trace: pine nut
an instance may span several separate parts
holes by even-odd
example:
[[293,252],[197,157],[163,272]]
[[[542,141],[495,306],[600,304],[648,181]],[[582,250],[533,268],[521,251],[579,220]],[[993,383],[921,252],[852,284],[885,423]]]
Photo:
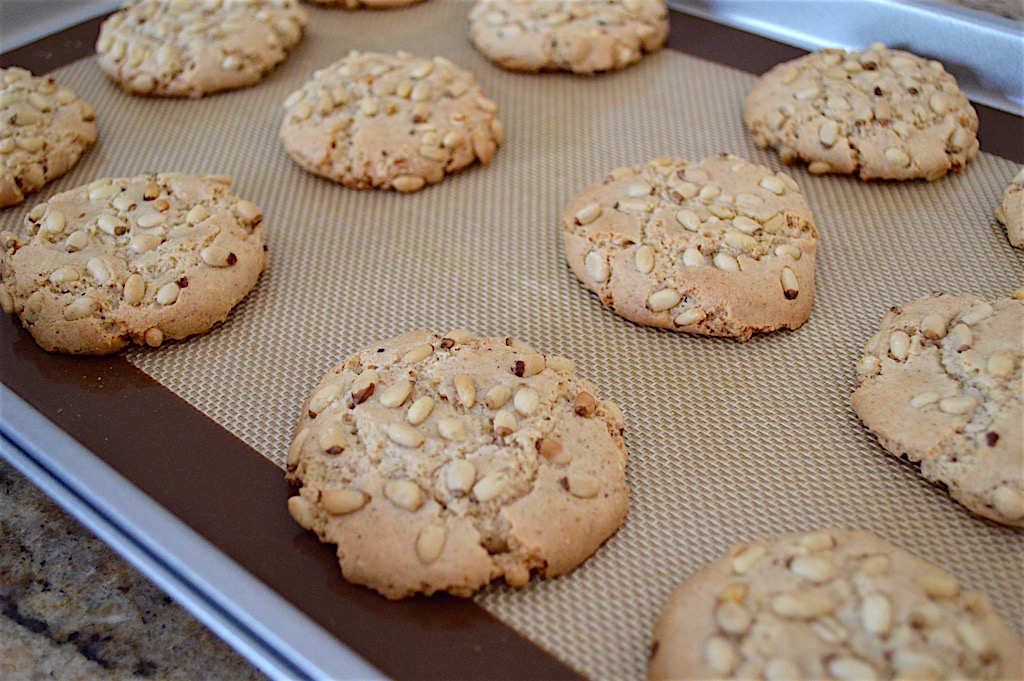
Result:
[[497,385],[490,389],[485,396],[484,402],[489,409],[495,410],[499,409],[506,404],[512,395],[511,388],[506,385]]
[[936,313],[930,313],[923,317],[920,326],[922,334],[925,338],[933,340],[943,338],[946,333],[946,321],[942,316]]
[[424,396],[414,401],[409,407],[406,418],[409,423],[414,426],[419,425],[428,418],[434,407],[434,399],[428,396]]
[[776,595],[771,601],[771,608],[777,614],[784,617],[810,619],[829,614],[833,611],[834,606],[830,598],[823,593],[808,591]]
[[303,427],[295,436],[288,450],[286,458],[286,465],[289,470],[294,470],[300,460],[302,447],[311,434],[311,430],[307,427]]
[[838,657],[828,662],[827,669],[831,677],[839,681],[874,681],[879,678],[877,672],[867,663],[852,657]]
[[433,346],[430,344],[422,344],[408,351],[402,358],[402,362],[406,364],[413,364],[423,360],[430,356],[434,350]]
[[695,324],[697,324],[705,319],[707,315],[704,311],[698,307],[691,307],[684,310],[677,315],[674,320],[674,323],[679,326],[689,326]]
[[438,426],[438,432],[442,438],[453,441],[467,440],[468,434],[464,425],[459,419],[451,417],[439,419]]
[[718,600],[741,604],[747,595],[748,590],[745,584],[738,582],[728,584],[718,595]]
[[973,334],[970,328],[965,324],[959,323],[948,333],[949,342],[951,349],[957,352],[961,352],[970,348],[973,343]]
[[348,445],[348,435],[342,427],[335,423],[328,423],[321,427],[317,433],[317,442],[321,450],[328,454],[335,455],[341,453]]
[[336,383],[330,383],[317,391],[310,399],[308,410],[311,416],[319,415],[334,402],[342,396],[342,388]]
[[732,219],[732,225],[737,229],[747,234],[751,234],[761,228],[761,224],[754,220],[745,216],[738,216]]
[[533,376],[541,372],[545,368],[546,364],[544,357],[539,354],[530,354],[514,361],[511,368],[512,373],[519,377],[528,377]]
[[464,345],[476,339],[476,336],[470,332],[464,329],[453,329],[443,336],[446,339],[451,339],[455,345]]
[[899,330],[892,331],[889,341],[889,355],[898,361],[904,361],[907,357],[910,345],[910,340],[909,336],[905,331]]
[[120,236],[127,232],[127,226],[123,220],[114,216],[102,215],[97,220],[97,227],[103,232],[112,236]]
[[650,246],[645,244],[639,247],[635,254],[635,264],[638,270],[644,274],[648,274],[654,269],[654,251]]
[[66,267],[61,267],[53,271],[47,279],[54,285],[79,280],[81,275],[77,269],[73,267],[65,266]]
[[154,213],[144,214],[137,219],[137,223],[139,227],[146,229],[154,227],[163,224],[167,221],[167,217],[163,213],[155,212]]
[[366,401],[374,393],[376,386],[380,381],[377,372],[373,369],[368,368],[358,375],[353,382],[350,389],[354,407]]
[[731,220],[737,215],[731,209],[725,206],[717,204],[713,204],[708,207],[708,211],[714,216],[722,220]]
[[834,540],[830,534],[826,532],[816,532],[802,536],[799,541],[800,545],[812,552],[818,552],[831,549],[835,544]]
[[884,155],[888,162],[894,165],[902,167],[908,167],[911,162],[909,155],[901,149],[896,147],[890,147],[885,150]]
[[939,401],[940,395],[936,392],[927,392],[921,393],[911,398],[909,401],[910,406],[919,409]]
[[52,210],[47,217],[44,224],[46,232],[53,234],[59,234],[65,228],[66,220],[65,214],[57,210]]
[[939,409],[944,413],[955,415],[961,415],[970,413],[974,411],[978,404],[977,400],[973,397],[964,395],[943,398],[939,403]]
[[739,271],[739,265],[737,260],[732,256],[723,252],[718,252],[713,256],[712,261],[713,265],[718,269],[725,271]]
[[[834,121],[826,119],[819,129],[819,140],[824,148],[828,148],[833,147],[838,139],[839,128],[838,130],[838,124]],[[849,108],[848,102],[846,107]]]
[[420,431],[413,426],[403,423],[395,423],[390,425],[387,430],[387,434],[390,440],[404,447],[411,448],[416,448],[422,445],[424,441],[424,437]]
[[605,258],[596,251],[591,251],[586,256],[584,262],[587,272],[596,283],[604,283],[610,278],[610,268]]
[[154,327],[147,329],[144,335],[144,342],[151,347],[158,347],[163,344],[164,335],[161,329]]
[[699,231],[701,223],[699,216],[691,210],[687,209],[681,209],[676,214],[676,219],[683,227],[689,231],[695,232]]
[[727,633],[741,635],[746,633],[750,628],[753,622],[753,617],[744,607],[734,602],[726,601],[719,604],[715,612],[715,618],[718,625],[721,629]]
[[288,499],[288,510],[293,519],[304,529],[308,531],[313,529],[315,523],[316,513],[313,504],[299,495],[295,495]]
[[775,252],[776,255],[782,257],[787,256],[795,260],[799,260],[802,254],[801,250],[797,247],[789,244],[784,244],[776,247]]
[[63,313],[65,320],[70,321],[76,321],[94,314],[98,309],[97,303],[89,298],[81,297],[76,299],[65,307]]
[[887,556],[871,556],[864,559],[861,564],[859,569],[859,573],[868,576],[880,576],[888,573],[890,566],[890,562]]
[[539,396],[536,390],[527,387],[523,387],[517,391],[513,399],[514,406],[521,416],[526,417],[533,413],[539,406]]
[[575,366],[572,360],[559,356],[553,355],[548,355],[546,358],[546,366],[557,373],[564,374],[570,374],[574,372]]
[[760,558],[765,555],[766,551],[763,545],[756,545],[748,548],[736,556],[732,558],[731,562],[732,570],[738,574],[745,574],[756,562]]
[[574,403],[574,410],[577,415],[586,418],[590,417],[596,411],[597,403],[593,395],[587,392],[582,391],[576,395]]
[[789,681],[802,678],[807,675],[802,674],[799,666],[788,658],[777,657],[768,661],[765,667],[764,673],[766,681]]
[[182,291],[174,281],[161,287],[157,292],[157,302],[163,305],[172,305],[178,298],[178,294]]
[[194,226],[209,218],[210,215],[207,209],[201,204],[198,204],[191,209],[190,209],[186,216],[186,220],[188,224]]
[[495,413],[493,420],[493,430],[498,437],[505,437],[515,431],[517,426],[517,421],[514,415],[507,410],[501,409]]
[[665,311],[679,304],[682,299],[682,295],[675,289],[667,288],[654,293],[648,298],[647,305],[652,312],[660,312]]
[[892,623],[892,608],[888,599],[883,594],[870,594],[863,599],[860,612],[862,623],[868,632],[879,635],[885,635],[889,630]]
[[237,263],[237,256],[226,249],[218,246],[210,246],[203,249],[200,254],[203,261],[207,264],[214,267],[227,267]]
[[785,193],[786,189],[785,184],[778,178],[774,176],[766,176],[758,185],[768,190],[777,195],[781,195]]
[[683,255],[683,262],[686,267],[702,267],[706,265],[706,261],[700,250],[694,247],[685,248]]
[[358,490],[343,488],[322,490],[320,501],[325,511],[332,515],[344,515],[352,513],[364,507],[369,500],[369,496]]
[[98,258],[90,258],[86,264],[86,268],[90,275],[99,283],[104,283],[110,280],[111,276],[110,270],[104,261]]
[[425,564],[430,564],[436,561],[442,552],[446,539],[446,531],[441,525],[429,525],[421,530],[416,541],[416,553],[420,560]]
[[821,583],[829,581],[835,577],[836,572],[831,562],[826,559],[810,556],[796,556],[790,562],[789,568],[791,572],[805,578],[814,583]]
[[398,191],[406,193],[418,191],[424,187],[425,183],[425,178],[414,175],[400,175],[392,180],[392,186]]
[[1008,485],[1001,485],[993,492],[993,503],[997,512],[1004,517],[1010,520],[1018,520],[1024,516],[1024,495],[1019,490],[1015,490]]
[[944,575],[929,575],[916,578],[918,583],[929,598],[938,599],[951,598],[956,596],[961,591],[958,583],[954,578]]
[[149,234],[137,234],[130,239],[129,246],[135,252],[140,254],[148,252],[158,247],[162,242],[161,237]]
[[991,316],[994,312],[993,308],[990,304],[982,302],[974,305],[960,315],[960,321],[968,325],[975,324]]
[[539,454],[552,464],[563,466],[568,464],[573,458],[572,454],[565,449],[559,442],[550,438],[542,437],[536,443],[536,447]]
[[739,232],[729,231],[724,234],[724,242],[729,246],[743,252],[752,252],[756,249],[757,245],[756,239],[748,235]]
[[481,503],[485,503],[494,499],[501,495],[505,490],[507,486],[507,481],[506,476],[502,473],[496,473],[487,475],[476,483],[473,487],[472,492],[474,497]]
[[718,674],[728,674],[732,672],[739,663],[739,657],[732,645],[727,639],[720,637],[711,637],[706,643],[704,647],[704,657],[710,667]]
[[476,401],[476,388],[473,379],[467,374],[457,374],[454,379],[454,384],[458,398],[464,408],[469,409],[473,407]]
[[721,189],[718,185],[710,184],[702,187],[698,195],[701,200],[708,203],[718,197],[721,193]]
[[592,498],[596,496],[600,490],[600,481],[592,475],[585,473],[569,473],[567,480],[568,491],[574,496],[581,498]]
[[476,471],[475,467],[471,462],[464,460],[455,460],[448,466],[446,474],[446,482],[449,489],[458,496],[462,496],[469,493],[472,488],[476,478]]
[[77,252],[87,247],[90,240],[88,232],[81,230],[77,230],[68,236],[65,242],[65,250],[68,252]]
[[419,486],[414,481],[404,479],[387,483],[384,488],[384,493],[386,498],[397,506],[411,512],[418,510],[424,504],[424,496]]
[[388,408],[396,408],[402,405],[410,395],[412,388],[412,383],[406,379],[401,379],[381,394],[380,399],[381,404]]
[[44,138],[38,137],[28,137],[26,138],[21,138],[16,141],[17,146],[22,149],[31,153],[35,153],[42,149],[45,144]]

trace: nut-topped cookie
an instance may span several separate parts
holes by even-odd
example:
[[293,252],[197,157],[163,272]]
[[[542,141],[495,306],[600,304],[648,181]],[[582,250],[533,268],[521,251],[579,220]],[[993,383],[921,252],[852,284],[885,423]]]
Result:
[[842,530],[790,534],[770,540],[761,539],[736,545],[724,556],[690,576],[672,595],[654,629],[652,655],[648,671],[649,679],[833,679],[859,681],[878,679],[1019,679],[1022,674],[1022,649],[1011,630],[1000,619],[983,593],[963,590],[959,582],[942,569],[866,532]]
[[694,164],[675,158],[658,158],[645,165],[618,168],[604,180],[585,189],[570,201],[561,219],[567,262],[582,283],[618,314],[638,324],[701,334],[731,336],[745,341],[754,334],[801,326],[808,318],[814,297],[814,267],[818,235],[809,209],[792,178],[730,155],[719,155]]
[[995,215],[998,221],[1005,226],[1008,239],[1013,246],[1024,249],[1024,169],[1021,169],[1006,188],[1003,195],[1001,203],[995,210]]
[[108,354],[132,342],[156,347],[167,341],[205,332],[228,316],[229,311],[254,287],[268,260],[263,243],[262,211],[255,205],[230,193],[230,177],[167,173],[101,180],[54,196],[48,202],[37,205],[26,218],[28,239],[20,242],[12,232],[0,232],[0,302],[5,313],[16,313],[38,344],[46,350],[74,354]]
[[20,203],[26,194],[38,191],[44,184],[65,174],[97,137],[96,116],[92,107],[71,90],[60,86],[51,77],[35,77],[27,70],[19,68],[0,69],[0,204],[0,208]]
[[758,145],[776,148],[785,163],[807,162],[811,174],[856,174],[862,179],[908,180],[921,178],[933,181],[965,166],[979,151],[977,113],[941,63],[875,43],[862,52],[827,49],[776,66],[759,78],[745,100],[744,120]]
[[444,58],[423,59],[402,51],[394,55],[352,51],[343,59],[314,73],[313,78],[286,99],[280,137],[288,153],[303,169],[355,189],[393,189],[403,192],[415,192],[477,161],[487,165],[504,138],[503,128],[496,116],[497,105],[485,96],[472,73],[460,68]]
[[201,97],[207,94],[250,86],[258,82],[287,56],[288,52],[301,38],[309,17],[297,0],[141,0],[112,15],[102,24],[96,47],[98,63],[110,78],[131,94],[172,97]]
[[657,51],[664,45],[669,29],[668,11],[664,0],[543,0],[528,2],[512,0],[480,0],[470,12],[470,38],[476,48],[495,63],[512,71],[533,72],[545,70],[561,70],[587,74],[623,68],[639,61],[645,54]]
[[512,338],[480,338],[458,329],[443,335],[419,330],[372,344],[330,371],[305,403],[287,459],[288,480],[302,487],[288,502],[290,513],[303,528],[315,531],[321,541],[335,544],[344,578],[371,587],[391,600],[440,590],[465,597],[500,576],[512,586],[524,586],[533,571],[550,578],[566,573],[590,556],[620,525],[628,507],[621,411],[576,375],[571,360],[541,353]]
[[973,295],[937,295],[894,307],[883,318],[880,331],[869,339],[857,367],[857,386],[850,399],[855,412],[888,452],[921,463],[921,472],[927,479],[944,484],[955,499],[975,513],[1007,525],[1024,528],[1024,396],[1022,392],[1022,356],[1024,352],[1024,299],[1012,298],[991,303]]

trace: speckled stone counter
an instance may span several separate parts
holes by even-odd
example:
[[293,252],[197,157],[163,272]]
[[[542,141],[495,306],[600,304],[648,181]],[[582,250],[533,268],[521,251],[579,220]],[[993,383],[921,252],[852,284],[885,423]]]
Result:
[[266,678],[49,499],[4,460],[0,458],[0,679],[7,681],[45,679],[120,679],[137,678],[227,680],[237,681]]

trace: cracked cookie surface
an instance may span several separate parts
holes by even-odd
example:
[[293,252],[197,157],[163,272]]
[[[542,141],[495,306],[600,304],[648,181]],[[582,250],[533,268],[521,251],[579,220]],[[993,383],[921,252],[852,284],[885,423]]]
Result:
[[470,11],[470,40],[480,52],[499,65],[512,71],[535,72],[545,70],[561,70],[587,74],[623,68],[639,61],[645,54],[655,52],[663,46],[669,30],[668,11],[664,0],[546,0],[528,2],[510,0],[482,0]]
[[793,534],[735,545],[725,556],[691,575],[671,596],[654,630],[652,659],[648,671],[649,679],[722,679],[726,678],[807,679],[964,678],[987,679],[1022,678],[1022,649],[1011,630],[999,619],[987,597],[978,591],[963,591],[959,582],[942,569],[866,532],[837,529]]
[[156,96],[197,98],[212,93],[251,86],[258,82],[286,57],[288,52],[301,38],[309,17],[297,0],[143,0],[112,15],[102,24],[96,47],[98,64],[111,79],[131,94]]
[[941,63],[875,43],[863,51],[825,50],[778,65],[759,78],[744,102],[744,121],[759,146],[776,148],[785,163],[807,162],[811,174],[856,174],[863,180],[875,179],[898,180],[922,179],[935,180],[962,168],[978,154],[978,115]]
[[1024,248],[1024,169],[1021,169],[1004,191],[1001,203],[995,210],[995,215],[998,221],[1004,225],[1009,242],[1015,247]]
[[621,412],[613,403],[600,399],[592,385],[576,377],[571,360],[541,353],[511,338],[480,338],[458,329],[443,335],[419,330],[370,345],[329,372],[306,401],[287,458],[288,480],[302,487],[287,503],[294,519],[324,542],[335,544],[344,578],[371,587],[391,600],[440,590],[465,597],[500,576],[513,587],[526,585],[532,571],[549,578],[566,573],[590,556],[620,525],[628,508]]
[[0,69],[0,183],[0,208],[20,203],[27,194],[38,191],[47,183],[63,175],[75,165],[83,152],[97,139],[97,129],[94,109],[70,89],[59,86],[51,77],[34,77],[28,70],[17,68]]
[[16,313],[38,344],[46,350],[75,354],[109,354],[132,342],[159,347],[163,342],[205,332],[226,318],[229,312],[254,287],[268,260],[263,243],[262,213],[257,206],[230,193],[230,177],[167,173],[101,180],[57,195],[33,208],[26,219],[27,240],[21,241],[11,232],[0,233],[0,302],[5,313]]
[[818,235],[811,212],[791,177],[727,154],[692,164],[677,158],[661,158],[644,165],[616,169],[604,180],[585,189],[570,201],[561,220],[567,262],[582,283],[618,314],[636,323],[686,332],[749,339],[752,334],[802,326],[809,316],[814,296],[814,267]]
[[880,331],[869,340],[857,368],[857,387],[850,398],[854,411],[887,451],[921,464],[921,473],[929,480],[946,485],[953,498],[975,513],[1009,526],[1024,527],[1024,448],[1022,390],[1022,355],[1024,351],[1024,298],[1020,292],[1015,297],[990,303],[973,295],[937,295],[892,308],[883,319]]
[[401,51],[394,55],[352,51],[344,58],[314,73],[313,78],[287,98],[279,136],[288,154],[303,169],[355,189],[393,189],[403,192],[415,192],[477,161],[487,165],[505,137],[495,102],[485,97],[473,74],[456,66],[443,57],[420,58]]

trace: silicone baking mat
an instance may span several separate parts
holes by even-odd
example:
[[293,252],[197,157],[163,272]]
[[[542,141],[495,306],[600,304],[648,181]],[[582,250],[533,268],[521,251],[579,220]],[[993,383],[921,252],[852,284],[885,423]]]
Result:
[[[565,355],[626,413],[631,509],[625,525],[587,563],[565,577],[514,590],[496,584],[476,597],[481,605],[579,671],[596,679],[642,678],[651,628],[663,601],[683,578],[742,539],[827,526],[866,528],[949,570],[968,586],[988,592],[1001,615],[1020,632],[1024,615],[1024,534],[976,518],[920,477],[917,467],[889,457],[852,414],[848,401],[860,348],[889,306],[939,290],[1004,298],[1024,283],[1024,253],[1010,247],[991,214],[1016,166],[983,153],[963,172],[935,183],[873,184],[790,169],[815,213],[820,235],[815,307],[805,327],[740,343],[641,328],[613,315],[579,284],[564,263],[558,221],[570,196],[615,168],[670,154],[693,160],[728,151],[778,170],[784,167],[775,155],[755,146],[741,125],[741,106],[753,76],[666,49],[621,72],[594,77],[514,74],[501,70],[474,51],[467,39],[467,1],[433,0],[395,13],[308,9],[313,17],[305,38],[283,64],[257,87],[191,102],[128,97],[106,79],[90,57],[54,73],[99,111],[100,140],[69,175],[43,191],[42,198],[96,178],[166,170],[231,173],[235,191],[264,209],[271,265],[257,287],[224,324],[198,339],[128,352],[129,360],[280,466],[302,401],[328,368],[371,341],[420,327],[444,331],[459,325],[482,334],[514,335],[544,352]],[[307,174],[290,161],[277,139],[284,98],[317,70],[351,49],[442,55],[475,72],[486,93],[497,102],[508,140],[489,165],[468,170],[416,195],[352,191]],[[32,201],[4,215],[7,225],[18,225]]]

